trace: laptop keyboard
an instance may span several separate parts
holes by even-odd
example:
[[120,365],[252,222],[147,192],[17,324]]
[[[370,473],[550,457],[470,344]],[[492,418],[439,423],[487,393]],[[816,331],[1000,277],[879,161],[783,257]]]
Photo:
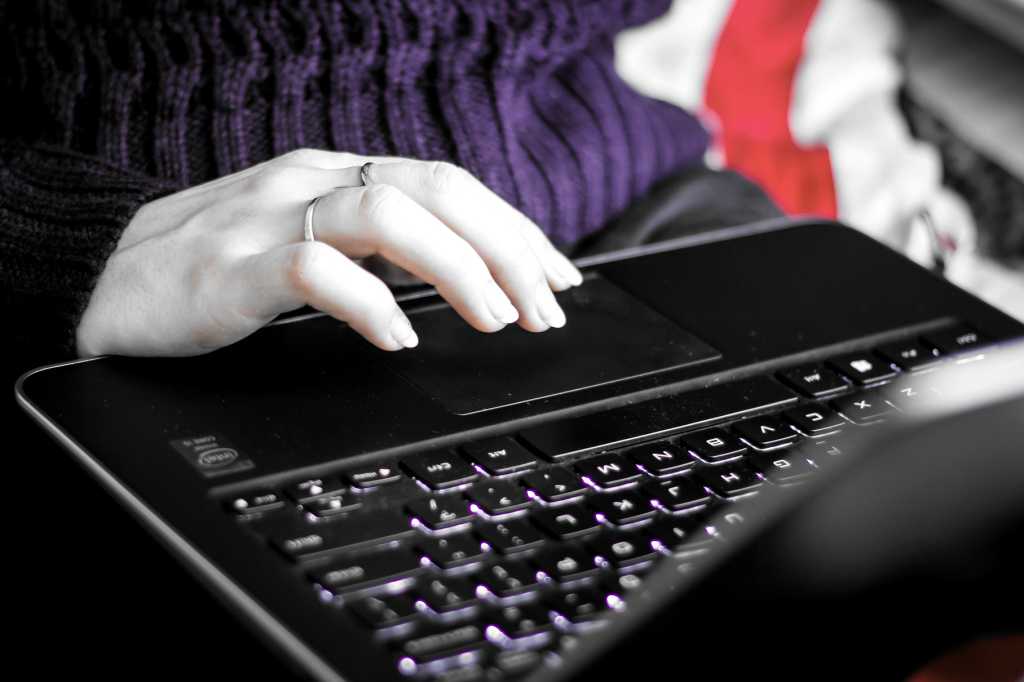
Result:
[[[926,399],[911,387],[896,392],[886,385],[900,375],[929,369],[983,341],[974,330],[960,324],[937,332],[778,372],[537,426],[513,434],[367,465],[343,466],[331,476],[293,482],[278,489],[256,490],[223,501],[227,510],[280,561],[288,562],[328,608],[366,628],[400,672],[412,677],[462,680],[515,678],[544,663],[553,664],[590,629],[600,627],[610,613],[626,608],[626,598],[662,556],[701,560],[728,538],[730,527],[745,521],[745,503],[772,486],[799,485],[843,454],[842,432],[876,424],[901,412],[911,401]],[[793,454],[792,445],[810,441],[814,446]]]

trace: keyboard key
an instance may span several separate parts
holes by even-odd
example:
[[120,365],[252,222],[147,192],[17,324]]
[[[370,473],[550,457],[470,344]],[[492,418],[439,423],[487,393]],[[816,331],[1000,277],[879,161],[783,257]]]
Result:
[[848,353],[832,359],[828,362],[832,367],[841,372],[856,384],[862,386],[893,378],[897,373],[888,362],[870,352]]
[[623,492],[592,496],[588,501],[589,503],[606,523],[618,526],[636,523],[654,516],[655,510],[651,505],[650,500],[635,490],[631,490]]
[[664,481],[653,481],[646,484],[643,488],[643,492],[648,495],[659,506],[669,512],[677,512],[693,509],[706,504],[711,500],[711,496],[700,482],[692,476],[686,476]]
[[602,534],[588,543],[589,550],[603,562],[614,568],[623,568],[650,561],[656,557],[657,553],[650,543],[642,536],[634,534],[617,532],[609,532]]
[[504,561],[490,566],[482,570],[478,577],[479,583],[494,596],[503,599],[517,597],[531,592],[538,587],[536,572],[523,561]]
[[711,428],[683,436],[679,439],[680,443],[706,461],[711,462],[722,461],[737,457],[747,450],[747,446],[740,441],[737,437],[720,428]]
[[434,530],[442,529],[469,522],[474,518],[467,502],[459,497],[447,496],[438,496],[416,500],[406,505],[407,511],[429,529]]
[[447,614],[478,606],[475,584],[466,578],[458,577],[447,577],[445,578],[433,578],[424,582],[416,591],[421,603],[437,614]]
[[786,484],[800,481],[815,473],[816,468],[812,466],[804,456],[791,453],[758,453],[751,456],[748,461],[771,481],[778,484]]
[[465,495],[482,511],[491,516],[510,513],[530,506],[532,502],[522,487],[510,481],[504,480],[487,480],[474,485]]
[[787,410],[783,413],[783,417],[791,424],[795,426],[805,434],[813,436],[835,431],[846,424],[834,411],[819,403],[810,403],[805,405]]
[[944,354],[954,354],[970,349],[983,343],[984,338],[973,329],[965,325],[957,325],[948,328],[932,332],[924,336],[924,342]]
[[566,539],[586,534],[598,530],[600,525],[593,512],[579,503],[533,511],[531,519],[543,530],[557,539]]
[[345,474],[345,478],[352,486],[362,489],[369,489],[399,481],[402,476],[396,467],[389,465],[378,465],[376,466],[368,466],[351,470]]
[[796,401],[796,397],[781,385],[768,377],[754,377],[668,397],[655,399],[581,417],[559,420],[524,430],[519,436],[544,456],[553,460],[602,449],[610,449],[680,431],[714,419],[736,416],[757,410],[789,404]]
[[522,519],[514,519],[503,522],[484,524],[477,529],[479,536],[494,550],[503,554],[510,554],[535,548],[543,543],[544,538],[534,526]]
[[420,667],[437,672],[457,662],[461,666],[468,665],[482,656],[484,645],[484,637],[481,629],[475,625],[465,625],[458,627],[436,628],[424,634],[418,632],[416,637],[400,644],[399,651],[406,656],[399,661],[399,670],[405,674],[416,674]]
[[752,419],[733,425],[732,429],[755,448],[766,449],[788,444],[797,440],[800,436],[789,425],[774,416],[765,416]]
[[247,515],[267,512],[285,508],[285,502],[279,493],[268,490],[251,493],[233,498],[226,502],[226,508],[238,515]]
[[658,519],[645,529],[644,536],[654,547],[666,552],[680,556],[703,551],[714,541],[713,536],[709,534],[705,527],[702,516],[700,514]]
[[489,640],[500,647],[516,649],[542,645],[550,639],[550,633],[553,627],[548,609],[539,604],[525,604],[503,608],[487,616],[484,622],[488,623],[485,633]]
[[360,590],[412,577],[423,570],[417,556],[407,550],[401,550],[382,552],[334,563],[309,575],[311,580],[333,594],[338,595]]
[[582,588],[555,594],[548,599],[548,604],[555,613],[570,624],[579,625],[591,623],[599,619],[606,614],[609,609],[605,596],[597,590],[592,588]]
[[270,535],[270,543],[289,558],[296,560],[328,554],[332,552],[384,543],[399,539],[414,532],[406,518],[399,513],[388,511],[379,511],[372,514],[358,514],[346,519],[327,524],[289,523],[285,529],[274,532]]
[[911,412],[919,408],[926,408],[933,405],[942,398],[941,394],[932,387],[922,387],[919,383],[910,381],[901,381],[885,388],[882,393],[888,403],[903,411]]
[[586,491],[586,487],[578,476],[567,469],[560,467],[556,467],[541,471],[528,473],[521,480],[521,484],[525,486],[542,500],[549,503],[561,501],[581,496]]
[[502,475],[536,467],[537,459],[521,445],[511,438],[507,437],[501,437],[470,443],[462,446],[463,453],[491,475]]
[[[642,586],[643,581],[642,577],[636,570],[628,573],[614,574],[605,577],[602,581],[603,588],[609,593],[620,595],[627,594],[637,589]],[[645,545],[653,547],[653,544],[649,541],[649,537],[646,535],[642,541]]]
[[942,361],[938,352],[915,340],[908,340],[884,345],[876,349],[879,354],[905,371],[919,370],[936,365]]
[[444,569],[450,569],[478,562],[483,559],[486,551],[475,537],[468,533],[434,538],[419,538],[416,547],[436,565]]
[[286,488],[287,494],[297,503],[304,504],[321,497],[337,495],[347,491],[347,487],[339,480],[335,478],[312,478],[291,485]]
[[781,372],[779,376],[787,383],[809,397],[816,398],[834,395],[846,390],[850,387],[840,375],[821,365],[808,365]]
[[402,460],[401,464],[407,471],[432,489],[445,489],[461,485],[472,481],[478,478],[478,473],[473,467],[459,456],[449,450],[410,456]]
[[560,582],[566,582],[578,580],[597,573],[598,567],[593,556],[581,547],[571,546],[549,547],[533,557],[532,561],[537,568],[551,579]]
[[836,399],[832,404],[835,409],[855,424],[861,424],[876,421],[892,414],[895,410],[892,406],[886,403],[883,395],[877,391]]
[[741,462],[698,469],[695,473],[705,485],[721,497],[726,498],[731,498],[750,493],[755,491],[764,483],[754,470]]
[[381,629],[388,628],[410,622],[415,619],[419,612],[415,605],[413,597],[407,594],[398,594],[396,595],[384,595],[367,598],[353,604],[352,609],[358,617],[373,628]]
[[605,489],[617,487],[640,479],[643,475],[634,463],[617,454],[609,453],[596,456],[577,464],[576,469],[583,476],[584,480],[599,489]]
[[321,497],[310,500],[304,503],[304,508],[307,513],[313,517],[318,518],[326,518],[358,509],[363,503],[351,493],[346,492],[342,494],[336,494],[330,497]]
[[692,468],[696,464],[689,454],[680,448],[665,441],[659,441],[628,450],[625,455],[633,461],[651,476],[660,477],[672,476]]

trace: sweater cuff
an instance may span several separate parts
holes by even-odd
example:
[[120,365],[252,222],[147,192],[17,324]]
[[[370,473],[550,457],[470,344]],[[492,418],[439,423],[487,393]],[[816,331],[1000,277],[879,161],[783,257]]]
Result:
[[0,143],[0,281],[4,302],[13,316],[16,344],[34,349],[33,357],[45,352],[51,361],[75,356],[76,329],[98,279],[128,223],[142,205],[177,189],[169,182],[119,169],[96,158],[50,147]]

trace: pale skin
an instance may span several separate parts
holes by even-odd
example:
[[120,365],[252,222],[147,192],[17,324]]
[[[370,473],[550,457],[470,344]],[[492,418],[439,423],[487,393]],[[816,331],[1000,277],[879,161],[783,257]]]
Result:
[[[433,286],[470,326],[482,332],[495,332],[516,321],[525,331],[540,332],[566,324],[565,315],[552,294],[582,282],[580,273],[547,239],[540,228],[463,169],[448,163],[302,149],[144,205],[129,223],[99,279],[76,332],[79,355],[185,356],[208,352],[245,338],[280,314],[308,305],[344,322],[378,348],[391,352],[418,345],[417,334],[383,280],[355,261],[375,255]],[[314,212],[315,242],[303,240],[303,221],[309,201],[323,195]],[[360,186],[360,167],[370,160],[370,185]]]

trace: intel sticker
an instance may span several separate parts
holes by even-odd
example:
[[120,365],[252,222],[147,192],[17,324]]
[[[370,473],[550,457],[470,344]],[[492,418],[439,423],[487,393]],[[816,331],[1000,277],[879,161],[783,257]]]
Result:
[[197,437],[173,440],[169,443],[198,470],[205,476],[210,477],[234,473],[252,468],[254,464],[249,458],[243,455],[222,437],[215,435],[204,435]]

